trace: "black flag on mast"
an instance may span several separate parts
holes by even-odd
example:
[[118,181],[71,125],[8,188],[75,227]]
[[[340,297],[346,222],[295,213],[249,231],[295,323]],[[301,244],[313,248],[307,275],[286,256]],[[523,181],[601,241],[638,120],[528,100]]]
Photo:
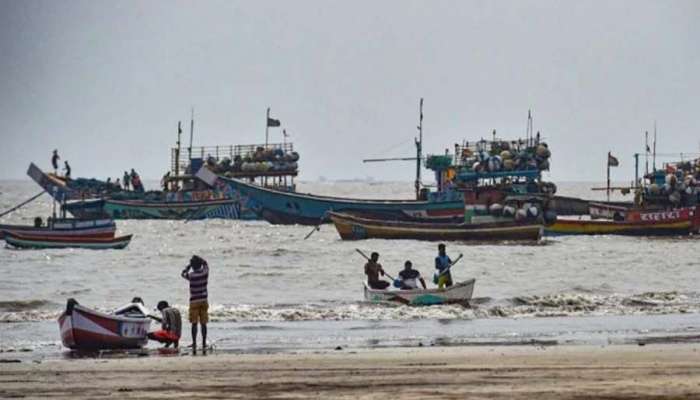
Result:
[[280,120],[268,117],[267,120],[267,126],[270,127],[277,127],[281,126],[281,124]]

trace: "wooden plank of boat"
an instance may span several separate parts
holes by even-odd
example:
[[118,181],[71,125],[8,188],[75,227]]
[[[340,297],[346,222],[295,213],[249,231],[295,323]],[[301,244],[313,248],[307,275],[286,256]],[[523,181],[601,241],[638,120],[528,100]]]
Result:
[[147,337],[151,320],[145,317],[137,318],[111,314],[107,314],[87,308],[69,300],[67,307],[58,320],[62,342],[64,346],[76,350],[132,349],[142,347],[147,344]]
[[376,238],[385,239],[405,239],[439,241],[536,241],[541,238],[543,231],[543,226],[539,224],[517,224],[513,222],[505,222],[477,224],[441,224],[378,220],[358,217],[347,214],[332,212],[329,215],[339,234],[343,240],[356,240]]
[[60,248],[66,248],[103,249],[124,249],[130,242],[133,235],[129,235],[113,238],[88,238],[64,236],[51,236],[25,235],[6,232],[5,240],[7,244],[17,248],[33,248],[37,249]]
[[440,289],[389,290],[379,290],[370,288],[365,282],[364,289],[364,296],[367,301],[374,303],[399,303],[409,305],[432,305],[457,303],[466,305],[472,297],[475,283],[475,279],[470,279],[466,281],[459,282],[448,288]]

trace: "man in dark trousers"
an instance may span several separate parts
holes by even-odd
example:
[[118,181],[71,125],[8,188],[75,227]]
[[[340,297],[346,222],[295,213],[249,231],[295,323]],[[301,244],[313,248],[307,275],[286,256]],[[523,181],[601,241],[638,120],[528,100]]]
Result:
[[191,329],[193,354],[196,354],[197,325],[201,323],[202,341],[202,345],[203,351],[206,355],[206,345],[208,314],[208,295],[207,290],[209,269],[206,261],[197,255],[193,255],[188,266],[182,271],[181,276],[189,281],[190,296],[189,315],[189,320],[192,325]]
[[58,154],[57,149],[55,149],[51,158],[52,165],[54,170],[54,174],[57,174],[58,172],[59,167],[58,162],[60,160],[60,156]]
[[67,160],[64,163],[65,178],[68,179],[70,179],[71,175],[71,168]]

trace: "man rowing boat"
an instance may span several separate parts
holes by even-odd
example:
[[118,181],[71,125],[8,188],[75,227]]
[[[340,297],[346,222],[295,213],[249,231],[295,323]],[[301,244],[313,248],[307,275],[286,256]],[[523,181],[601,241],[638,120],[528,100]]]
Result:
[[438,271],[437,276],[437,282],[435,282],[438,286],[438,288],[449,287],[453,285],[453,283],[450,270],[449,269],[452,263],[452,261],[446,253],[446,245],[442,243],[438,245],[438,250],[439,254],[435,259],[435,267]]
[[380,273],[382,277],[386,274],[379,262],[378,264],[379,255],[377,252],[373,252],[370,257],[364,268],[370,288],[375,289],[381,290],[385,289],[390,286],[390,283],[380,279]]

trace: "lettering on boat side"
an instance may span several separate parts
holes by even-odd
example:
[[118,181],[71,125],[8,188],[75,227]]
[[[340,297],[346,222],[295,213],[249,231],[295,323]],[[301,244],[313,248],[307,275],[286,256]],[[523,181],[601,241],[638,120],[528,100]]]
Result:
[[642,221],[653,221],[670,220],[677,219],[681,218],[681,211],[669,211],[667,212],[646,213],[640,215]]

